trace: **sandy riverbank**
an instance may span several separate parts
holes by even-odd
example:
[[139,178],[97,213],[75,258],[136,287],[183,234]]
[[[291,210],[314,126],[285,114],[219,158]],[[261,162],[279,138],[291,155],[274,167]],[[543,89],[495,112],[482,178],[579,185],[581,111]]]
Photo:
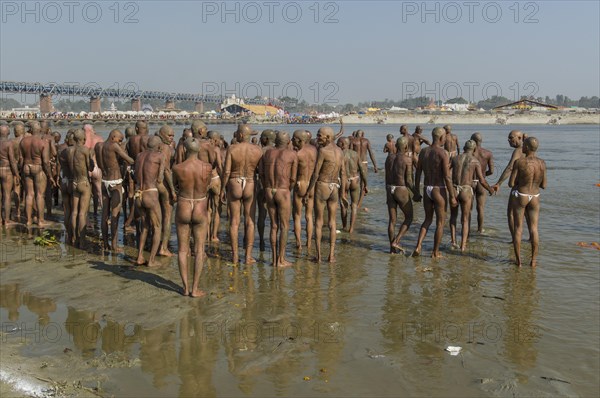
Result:
[[353,115],[343,116],[344,123],[349,124],[477,124],[488,125],[492,124],[511,125],[530,124],[543,125],[547,124],[556,125],[600,124],[600,114],[535,114],[537,113],[508,115],[509,114],[492,114],[488,113],[482,114],[420,114],[408,113],[406,114],[370,115]]

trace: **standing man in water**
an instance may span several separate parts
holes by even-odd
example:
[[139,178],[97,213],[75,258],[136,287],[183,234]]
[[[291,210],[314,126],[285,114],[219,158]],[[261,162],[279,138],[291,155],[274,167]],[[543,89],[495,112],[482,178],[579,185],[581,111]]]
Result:
[[[482,147],[482,137],[481,133],[477,132],[470,137],[476,144],[476,148],[473,155],[479,160],[481,166],[482,172],[486,177],[494,174],[494,165],[492,152]],[[487,198],[486,189],[478,182],[475,189],[475,193],[477,208],[477,223],[478,227],[477,230],[480,234],[484,232],[483,226],[484,220],[484,208]]]
[[432,130],[433,141],[432,145],[422,150],[419,156],[415,177],[417,194],[415,196],[415,201],[420,201],[421,197],[419,193],[420,189],[420,182],[421,172],[424,176],[425,194],[423,198],[423,202],[425,213],[425,219],[420,229],[416,246],[412,256],[415,257],[421,255],[422,245],[423,241],[433,220],[434,212],[436,217],[436,228],[434,238],[434,244],[432,254],[432,258],[441,258],[442,256],[439,250],[443,234],[443,230],[445,222],[448,193],[450,200],[451,206],[456,208],[457,204],[456,197],[450,173],[448,153],[444,150],[444,144],[447,132],[442,128],[438,127]]
[[252,248],[254,241],[254,227],[255,207],[254,194],[255,190],[254,183],[254,177],[259,162],[263,154],[259,147],[250,143],[252,128],[246,124],[239,124],[234,136],[239,143],[229,146],[226,156],[223,180],[223,185],[221,189],[221,200],[225,201],[225,189],[227,193],[227,202],[230,219],[230,235],[234,264],[239,263],[238,246],[238,233],[240,221],[240,214],[243,206],[245,231],[244,236],[246,264],[253,264],[257,261],[252,257]]
[[317,148],[309,143],[309,136],[306,130],[296,130],[293,134],[292,142],[297,154],[298,162],[296,181],[296,186],[294,190],[293,208],[294,228],[294,232],[296,240],[296,249],[300,251],[302,247],[301,238],[301,219],[302,209],[304,206],[305,212],[305,219],[306,241],[307,253],[311,248],[314,224],[313,218],[314,202],[314,189],[309,191],[310,180],[314,171],[317,155]]
[[94,165],[91,154],[92,152],[85,146],[86,138],[84,131],[77,129],[73,135],[74,145],[70,151],[68,148],[66,154],[69,167],[72,174],[72,182],[71,217],[70,226],[72,230],[72,237],[75,247],[81,248],[85,234],[85,229],[87,225],[88,214],[92,191],[91,185],[89,179],[90,172],[94,169]]
[[524,140],[523,149],[525,156],[516,160],[510,177],[509,186],[513,188],[509,200],[510,206],[513,212],[514,226],[513,245],[516,259],[516,263],[520,268],[521,262],[520,249],[524,215],[527,214],[526,219],[530,235],[532,254],[530,265],[535,268],[537,261],[538,249],[539,243],[538,224],[540,205],[540,188],[545,190],[546,184],[546,166],[544,161],[536,156],[536,152],[539,146],[538,140],[532,136]]
[[[184,296],[201,297],[207,294],[199,289],[199,281],[203,266],[206,239],[208,230],[207,197],[207,192],[212,172],[212,168],[210,164],[201,160],[198,155],[200,148],[199,141],[193,137],[189,137],[184,142],[187,159],[181,163],[173,167],[173,173],[174,183],[179,187],[179,194],[175,217],[176,226],[179,245],[178,254],[179,271],[182,279]],[[191,290],[188,281],[188,255],[190,251],[190,228],[193,234],[195,254],[193,280]]]
[[[257,223],[259,238],[259,247],[261,252],[265,250],[264,231],[266,218],[268,213],[263,182],[260,177],[255,185],[256,189],[255,195],[256,199],[256,204],[258,208],[258,218]],[[267,129],[261,133],[260,140],[260,144],[263,156],[270,150],[273,149],[275,141],[275,130]]]
[[[134,164],[134,159],[128,156],[124,149],[121,146],[124,136],[119,130],[115,129],[110,132],[108,139],[102,146],[100,164],[103,176],[102,183],[103,201],[102,224],[102,230],[104,250],[112,250],[119,253],[123,249],[117,246],[118,230],[118,224],[122,202],[123,190],[122,186],[123,180],[120,163],[124,161],[130,165]],[[111,244],[109,247],[109,236],[108,229],[109,219],[110,217],[111,234]]]
[[102,191],[101,187],[102,175],[102,171],[98,165],[95,148],[97,144],[105,140],[95,132],[91,122],[84,122],[83,128],[85,135],[85,145],[91,152],[92,159],[95,165],[94,169],[91,172],[91,178],[94,215],[97,216],[98,206],[103,207],[102,200]]
[[[371,148],[370,141],[364,137],[364,130],[358,130],[356,138],[353,140],[351,148],[355,150],[358,153],[365,176],[369,175],[368,174],[368,167],[367,169],[368,162],[366,157],[367,153],[368,153],[373,164],[374,172],[377,173],[378,169],[376,163],[373,152]],[[364,185],[367,183],[367,179],[365,178],[363,186],[361,188],[361,194],[359,199],[358,206],[360,209],[365,194]]]
[[[62,177],[60,182],[66,234],[65,243],[68,244],[74,244],[74,231],[71,219],[72,213],[73,181],[73,173],[69,161],[70,154],[74,149],[75,142],[74,137],[75,129],[69,129],[65,137],[65,145],[58,148],[58,160]],[[89,183],[89,174],[88,176],[88,184],[91,192],[91,186]],[[89,209],[89,200],[88,202],[88,211]]]
[[426,139],[426,138],[422,136],[423,128],[419,125],[415,127],[415,131],[413,134],[414,141],[413,142],[413,151],[414,157],[413,157],[415,168],[418,158],[419,154],[421,150],[421,145],[424,144],[428,146],[431,145],[430,141]]
[[449,153],[449,157],[450,163],[453,158],[459,154],[459,148],[458,137],[454,134],[452,134],[452,129],[450,125],[446,125],[442,128],[445,130],[446,136],[444,145],[444,149]]
[[20,148],[20,143],[24,136],[25,132],[25,127],[23,123],[19,121],[14,126],[13,130],[15,138],[12,140],[13,146],[13,153],[15,157],[18,167],[19,172],[19,176],[15,176],[13,188],[14,194],[14,202],[16,210],[16,220],[20,222],[21,214],[21,204],[23,193],[23,185],[20,177],[20,173],[22,170],[22,160]]
[[[148,267],[153,267],[158,265],[155,260],[161,241],[161,232],[165,230],[161,227],[164,220],[162,216],[162,210],[160,202],[160,195],[158,186],[162,184],[165,176],[166,160],[161,150],[161,139],[156,136],[151,136],[147,143],[147,149],[139,153],[135,163],[135,179],[137,184],[134,195],[135,205],[141,220],[141,230],[139,238],[138,256],[136,262],[137,265],[142,265],[146,263],[143,255],[143,251],[149,231],[152,230],[152,244],[149,259],[147,263]],[[170,229],[170,219],[168,222]]]
[[319,147],[315,169],[310,182],[309,191],[315,188],[315,211],[316,221],[315,230],[316,256],[316,262],[321,262],[321,247],[322,231],[324,220],[324,211],[326,205],[328,210],[328,225],[330,232],[330,248],[328,260],[331,263],[335,262],[336,220],[336,216],[339,192],[340,186],[343,197],[340,199],[347,201],[345,196],[347,179],[343,151],[335,145],[333,130],[329,127],[323,127],[318,130],[317,136],[317,140]]
[[[389,156],[385,164],[386,195],[389,218],[388,227],[388,236],[390,244],[390,253],[404,253],[404,249],[400,243],[401,238],[406,234],[413,220],[413,209],[411,197],[411,193],[418,195],[413,182],[413,157],[408,154],[409,143],[407,138],[403,136],[396,141],[397,153],[394,155]],[[395,225],[397,218],[397,209],[399,206],[404,215],[404,220],[399,230],[397,235],[395,235]]]
[[[457,199],[460,205],[461,215],[462,233],[460,250],[465,252],[470,228],[470,223],[474,191],[474,187],[480,185],[488,191],[490,195],[494,192],[485,180],[480,162],[474,154],[476,147],[476,143],[472,140],[468,140],[465,144],[464,149],[464,153],[454,158],[452,162],[452,174],[454,186],[457,193]],[[451,238],[451,243],[453,247],[458,247],[456,240],[456,228],[459,208],[454,206],[451,210],[450,224]]]
[[[508,140],[510,146],[514,149],[508,164],[507,165],[496,183],[492,187],[495,192],[498,193],[501,185],[511,175],[513,168],[515,162],[524,156],[522,146],[525,136],[520,130],[514,130],[509,133]],[[509,229],[512,238],[514,236],[514,223],[513,212],[511,206],[511,202],[509,199],[507,209],[507,217]]]
[[[34,201],[35,199],[38,221],[38,225],[42,227],[47,225],[44,219],[45,201],[44,195],[46,191],[46,187],[48,180],[47,176],[51,175],[49,160],[49,152],[48,141],[42,137],[40,123],[36,121],[29,121],[29,128],[31,135],[23,138],[20,144],[20,150],[23,161],[23,175],[25,182],[25,209],[27,220],[27,226],[31,226],[33,222],[32,216]],[[55,180],[50,179],[52,184],[56,184]]]
[[[174,135],[173,129],[167,125],[163,125],[160,129],[156,136],[160,139],[158,142],[158,150],[164,155],[164,164],[163,177],[157,185],[159,196],[159,202],[161,207],[162,223],[162,231],[161,246],[158,255],[170,257],[174,255],[169,251],[168,246],[171,234],[171,220],[173,205],[176,200],[176,195],[172,180],[171,165],[174,153],[172,146]],[[147,143],[149,147],[150,138]]]
[[0,125],[0,177],[1,195],[2,199],[0,207],[3,207],[2,216],[2,225],[14,224],[10,220],[11,212],[12,198],[11,196],[14,183],[19,181],[19,175],[17,163],[13,150],[13,144],[9,137],[10,131],[8,125]]
[[[344,230],[348,225],[348,232],[353,233],[358,207],[358,203],[361,193],[361,185],[366,194],[368,191],[366,180],[365,170],[362,166],[358,155],[354,150],[350,149],[350,142],[348,138],[344,137],[338,139],[338,145],[343,151],[347,179],[346,190],[342,196],[347,197],[350,192],[350,203],[343,201],[341,203],[341,216]],[[350,208],[350,221],[349,226],[347,223],[349,206]]]
[[[288,147],[290,140],[288,132],[277,131],[275,141],[275,147],[265,152],[259,164],[259,174],[264,186],[263,188],[270,220],[270,238],[273,266],[278,267],[287,267],[293,265],[285,257],[289,228],[289,222],[291,214],[291,190],[294,186],[296,181],[298,162],[296,153]],[[276,235],[279,229],[279,239]]]

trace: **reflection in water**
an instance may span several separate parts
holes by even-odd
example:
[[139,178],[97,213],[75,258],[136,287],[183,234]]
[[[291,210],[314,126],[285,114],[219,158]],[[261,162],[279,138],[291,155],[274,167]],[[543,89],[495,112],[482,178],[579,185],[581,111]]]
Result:
[[536,285],[536,270],[528,267],[511,269],[505,281],[505,292],[506,302],[504,309],[506,320],[504,347],[504,353],[509,361],[516,365],[521,372],[535,367],[537,358],[537,349],[535,344],[539,337],[538,328],[533,318],[538,306],[539,294]]
[[0,307],[7,309],[8,315],[8,320],[13,322],[19,320],[19,309],[22,304],[21,295],[19,287],[19,284],[12,284],[8,285],[4,285],[0,286]]
[[168,385],[167,376],[176,374],[177,364],[177,354],[175,345],[176,341],[176,335],[175,324],[170,326],[157,328],[148,330],[144,329],[137,331],[140,338],[140,353],[141,367],[143,371],[153,374],[153,385],[157,388],[161,388]]
[[93,357],[95,353],[98,341],[101,335],[100,330],[100,325],[97,321],[95,312],[76,309],[72,307],[68,307],[67,317],[65,323],[65,327],[68,333],[72,336],[72,340],[76,348],[80,350],[84,358],[88,359]]

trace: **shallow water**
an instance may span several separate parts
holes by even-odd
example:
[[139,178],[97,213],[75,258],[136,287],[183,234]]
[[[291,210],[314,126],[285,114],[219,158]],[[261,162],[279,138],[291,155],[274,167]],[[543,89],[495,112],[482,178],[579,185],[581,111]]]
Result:
[[[449,251],[449,232],[443,237],[445,258],[436,262],[427,257],[431,253],[433,229],[426,238],[421,259],[388,254],[384,174],[369,172],[370,191],[363,204],[370,210],[359,214],[355,234],[338,234],[337,263],[316,265],[292,249],[292,232],[288,252],[295,265],[291,269],[273,270],[267,251],[256,266],[231,267],[228,244],[220,244],[222,258],[210,257],[200,283],[210,296],[196,301],[180,298],[186,305],[174,317],[165,312],[163,322],[150,322],[152,311],[167,311],[156,294],[176,296],[173,285],[180,285],[176,259],[162,259],[166,266],[158,270],[135,271],[129,261],[135,250],[128,248],[125,254],[107,259],[93,253],[70,262],[61,253],[50,267],[71,268],[78,273],[96,272],[98,286],[90,286],[75,275],[59,280],[85,298],[95,294],[97,302],[77,308],[78,296],[70,291],[67,299],[27,280],[17,281],[12,267],[27,266],[42,270],[33,253],[15,255],[10,246],[29,242],[18,231],[3,231],[0,318],[3,331],[38,325],[40,338],[28,337],[20,353],[25,357],[62,356],[66,346],[85,361],[112,359],[120,365],[106,370],[108,377],[102,389],[117,396],[343,396],[538,396],[561,395],[595,396],[599,395],[600,350],[600,250],[578,247],[576,242],[600,242],[600,133],[597,126],[455,126],[454,130],[462,144],[475,130],[484,133],[484,147],[493,151],[497,172],[487,180],[494,183],[509,160],[508,131],[519,128],[541,140],[538,154],[548,165],[548,186],[541,197],[539,266],[535,269],[515,267],[505,213],[509,190],[505,183],[498,196],[490,198],[486,206],[486,234],[472,236],[466,255]],[[144,295],[134,310],[132,301],[106,304],[101,293],[102,283],[145,283]],[[346,133],[361,127],[372,142],[379,167],[384,165],[383,143],[388,132],[398,136],[398,125],[346,126]],[[417,229],[423,218],[422,204],[415,204],[416,218],[403,243],[409,250],[415,246]],[[3,335],[3,342],[23,338],[21,329]],[[449,345],[463,347],[460,355],[452,356],[443,349]],[[277,126],[284,129],[307,128],[316,133],[317,125]],[[216,126],[229,139],[234,126]],[[531,251],[525,241],[522,248],[526,264]],[[157,276],[150,283],[137,273]],[[108,128],[95,128],[105,136]],[[176,248],[175,230],[170,243]],[[220,238],[226,239],[224,222]],[[175,126],[178,137],[183,126]]]

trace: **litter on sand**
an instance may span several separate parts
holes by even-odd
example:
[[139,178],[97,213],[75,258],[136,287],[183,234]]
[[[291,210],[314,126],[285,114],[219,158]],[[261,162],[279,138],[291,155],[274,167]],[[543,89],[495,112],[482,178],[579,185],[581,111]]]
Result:
[[445,351],[447,351],[453,356],[455,356],[459,354],[462,349],[462,347],[456,346],[449,346],[445,348]]

